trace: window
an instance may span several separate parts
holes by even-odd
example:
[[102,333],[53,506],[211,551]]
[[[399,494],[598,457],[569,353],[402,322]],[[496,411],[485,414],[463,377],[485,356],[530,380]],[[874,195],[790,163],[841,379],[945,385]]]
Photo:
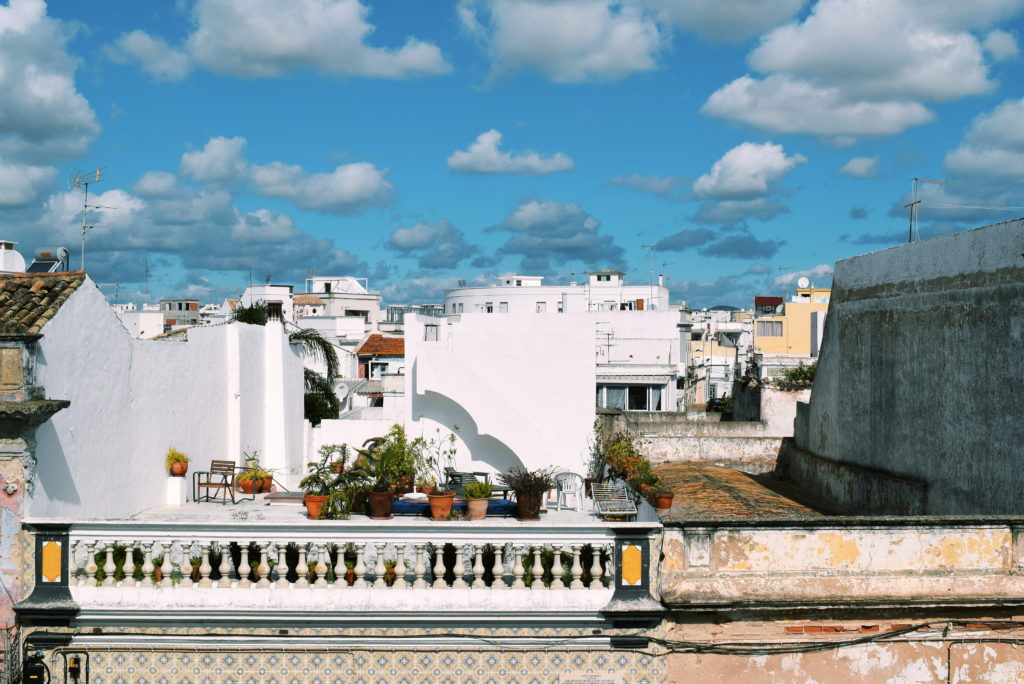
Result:
[[435,324],[428,324],[424,326],[424,341],[431,341],[435,342],[438,341],[438,330],[439,326]]
[[332,284],[328,282],[329,283],[324,283],[324,292],[329,294],[330,293],[331,293]]
[[370,395],[368,401],[368,407],[383,407],[384,404],[382,395]]
[[517,287],[522,286],[522,280],[516,280],[516,285]]
[[563,301],[559,301],[557,304],[557,312],[560,313],[564,313],[564,305]]
[[499,305],[499,312],[502,313],[507,313],[508,311],[508,302],[500,302]]
[[613,409],[639,411],[662,411],[662,385],[609,385],[597,384],[596,401],[598,407]]
[[493,302],[486,302],[484,306],[484,309],[486,313],[493,313],[494,309]]
[[779,337],[783,336],[783,321],[756,321],[756,335],[760,337]]
[[269,302],[267,305],[268,320],[278,321],[282,319],[282,302]]
[[638,410],[643,411],[648,410],[648,401],[649,395],[647,386],[628,386],[628,410]]
[[536,302],[535,307],[535,313],[546,313],[546,302],[540,301],[542,302]]
[[596,278],[597,282],[610,282],[610,278],[611,278],[609,274],[599,274]]

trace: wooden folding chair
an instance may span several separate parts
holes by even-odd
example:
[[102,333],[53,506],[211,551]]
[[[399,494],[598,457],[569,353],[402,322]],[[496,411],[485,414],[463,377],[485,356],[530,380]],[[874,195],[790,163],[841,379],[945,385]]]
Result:
[[[193,476],[193,498],[195,502],[215,500],[217,490],[222,491],[222,504],[226,505],[229,495],[233,505],[236,501],[234,496],[235,474],[235,462],[225,460],[212,460],[210,470],[196,472]],[[214,490],[214,495],[210,494],[210,489]],[[206,490],[201,494],[199,490]]]

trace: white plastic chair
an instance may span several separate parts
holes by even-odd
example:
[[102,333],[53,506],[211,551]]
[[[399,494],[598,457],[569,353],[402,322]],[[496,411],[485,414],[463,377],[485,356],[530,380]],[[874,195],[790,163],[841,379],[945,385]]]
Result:
[[[556,510],[560,511],[564,505],[565,509],[578,510],[582,507],[582,500],[584,485],[584,480],[582,476],[578,474],[570,472],[564,472],[556,475],[555,479],[558,490],[556,505]],[[570,507],[568,503],[569,497],[573,497],[574,505]]]

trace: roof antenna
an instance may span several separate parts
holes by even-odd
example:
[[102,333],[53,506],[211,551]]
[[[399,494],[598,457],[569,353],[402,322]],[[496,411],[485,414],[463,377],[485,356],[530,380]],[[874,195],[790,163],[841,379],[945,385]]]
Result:
[[81,240],[81,270],[85,273],[85,244],[87,232],[97,226],[88,224],[88,209],[112,209],[112,207],[88,204],[89,185],[95,183],[102,182],[106,167],[101,167],[87,173],[76,170],[68,184],[75,189],[84,189],[84,194]]
[[927,183],[939,185],[949,185],[945,182],[936,180],[916,177],[912,179],[912,202],[903,206],[910,209],[909,216],[908,243],[913,242],[915,233],[917,236],[917,240],[920,241],[919,221],[918,216],[919,212],[918,209],[921,202],[919,198],[919,183]]

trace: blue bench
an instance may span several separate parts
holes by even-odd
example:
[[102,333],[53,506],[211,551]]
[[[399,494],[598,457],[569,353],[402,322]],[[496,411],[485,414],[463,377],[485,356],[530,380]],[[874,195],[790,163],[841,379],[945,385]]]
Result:
[[[395,515],[417,515],[430,516],[429,501],[407,501],[403,499],[394,500],[392,512]],[[517,512],[517,502],[503,499],[490,499],[488,505],[487,516],[514,516]],[[456,498],[452,507],[452,511],[467,512],[467,503],[465,499]]]

